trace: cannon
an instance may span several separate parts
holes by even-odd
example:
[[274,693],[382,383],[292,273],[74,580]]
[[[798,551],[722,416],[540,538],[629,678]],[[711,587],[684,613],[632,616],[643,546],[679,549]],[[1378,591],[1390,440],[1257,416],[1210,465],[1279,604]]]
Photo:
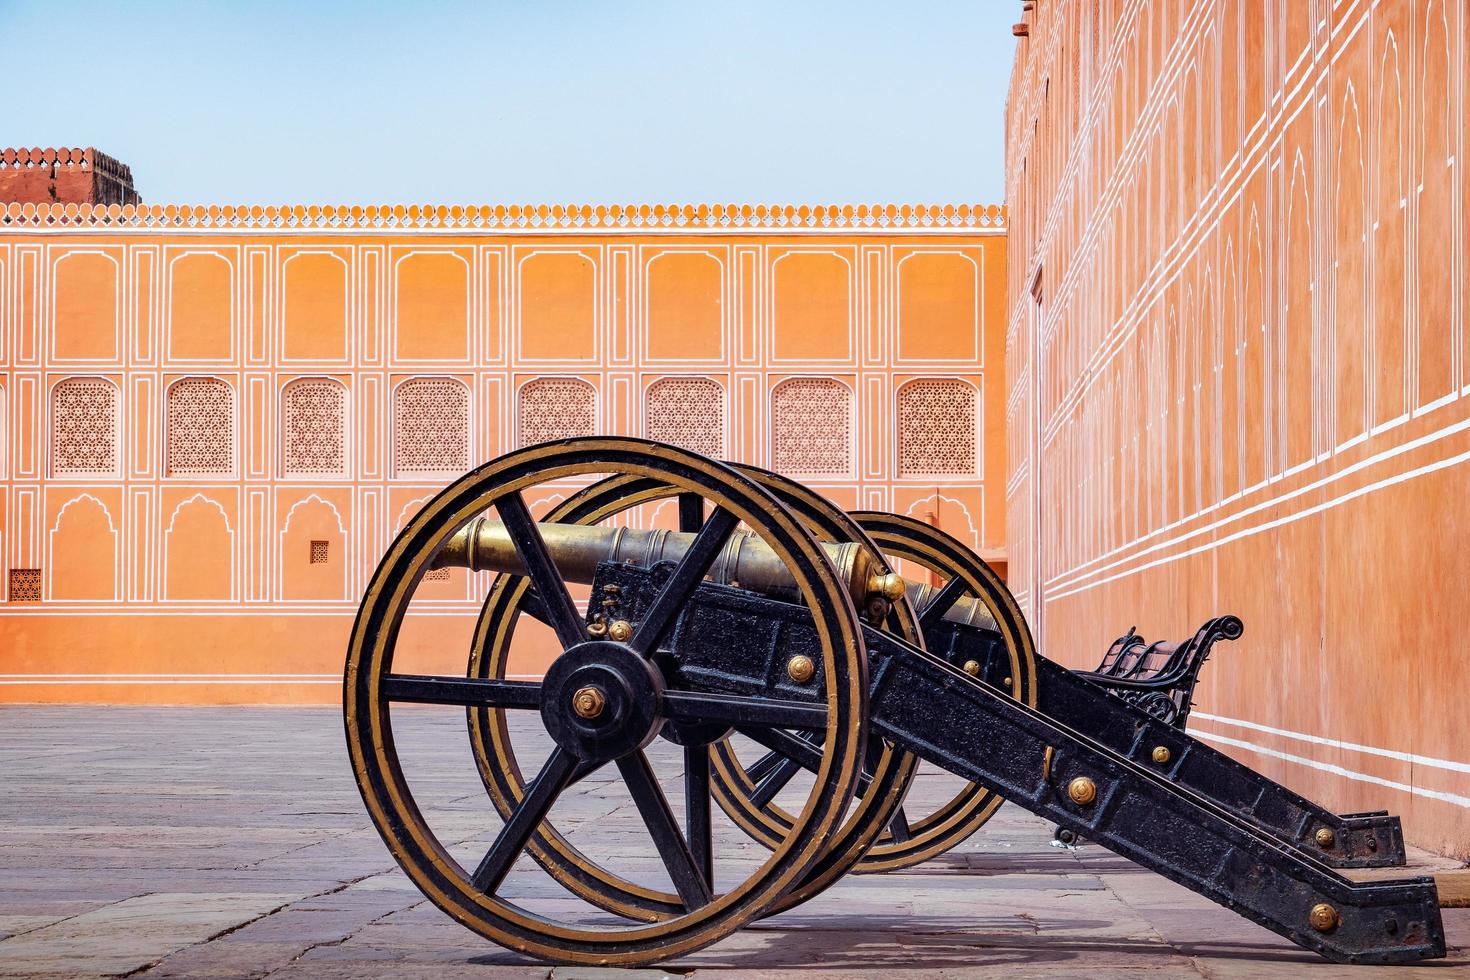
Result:
[[[655,962],[713,943],[757,917],[789,908],[826,888],[884,843],[902,849],[895,821],[919,760],[969,780],[984,809],[1006,798],[1338,962],[1397,963],[1445,954],[1434,880],[1420,876],[1356,885],[1331,867],[1362,842],[1365,863],[1395,863],[1368,850],[1367,838],[1397,841],[1397,823],[1333,815],[1037,654],[1019,611],[984,565],[936,531],[885,516],[847,515],[804,487],[639,439],[589,438],[529,447],[478,467],[430,501],[394,540],[369,585],[352,632],[344,679],[344,717],[354,774],[373,823],[410,879],[443,911],[494,942],[552,962],[630,965]],[[449,705],[465,711],[471,752],[501,828],[474,851],[436,830],[417,801],[394,736],[395,704]],[[425,574],[455,565],[497,573],[480,610],[464,674],[409,674],[393,668],[405,617]],[[606,767],[617,772],[640,815],[671,888],[654,886],[587,856],[550,816],[554,802],[569,786]],[[551,627],[562,650],[539,681],[507,677],[505,651],[523,612]],[[523,854],[580,901],[531,911],[512,880]],[[760,861],[716,855],[711,827],[715,804],[767,848]],[[684,813],[677,817],[649,758],[659,738],[680,750]],[[677,499],[680,532],[647,532],[615,525],[649,501]],[[529,779],[508,718],[512,713],[540,722],[551,748]],[[535,520],[525,500],[534,487],[596,480]],[[805,775],[776,815],[760,789],[787,762]],[[898,579],[891,557],[926,565],[946,582],[924,591]],[[749,766],[731,754],[737,736],[769,751]],[[567,585],[579,577],[592,591],[583,610]]]

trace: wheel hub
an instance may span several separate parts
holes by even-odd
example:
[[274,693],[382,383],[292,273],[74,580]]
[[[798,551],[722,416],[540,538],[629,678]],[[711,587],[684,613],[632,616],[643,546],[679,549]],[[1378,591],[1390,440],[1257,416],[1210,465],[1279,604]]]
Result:
[[656,736],[663,724],[662,707],[663,679],[656,667],[619,642],[593,639],[567,649],[550,667],[544,677],[541,712],[547,730],[557,744],[584,760],[600,762],[611,761],[647,745]]

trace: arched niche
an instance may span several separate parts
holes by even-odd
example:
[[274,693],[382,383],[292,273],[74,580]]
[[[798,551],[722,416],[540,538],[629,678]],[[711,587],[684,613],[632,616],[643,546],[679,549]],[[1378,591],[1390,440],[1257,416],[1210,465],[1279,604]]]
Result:
[[178,504],[171,514],[164,535],[164,599],[177,601],[232,600],[233,531],[225,510],[219,502],[196,493]]
[[117,596],[117,533],[110,513],[101,500],[90,494],[82,494],[62,506],[49,533],[48,598],[55,600],[115,600]]
[[342,600],[347,598],[346,573],[346,531],[340,514],[335,506],[316,494],[312,494],[293,504],[287,513],[280,535],[280,598],[284,600]]

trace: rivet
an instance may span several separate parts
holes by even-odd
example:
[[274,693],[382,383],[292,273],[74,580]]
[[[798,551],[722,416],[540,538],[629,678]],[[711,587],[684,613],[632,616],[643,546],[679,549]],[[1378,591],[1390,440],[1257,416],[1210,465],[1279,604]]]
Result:
[[626,642],[632,635],[633,630],[631,624],[623,620],[619,620],[612,623],[609,627],[608,634],[612,640],[619,642]]
[[1071,780],[1068,786],[1068,794],[1072,802],[1080,806],[1090,805],[1096,798],[1096,785],[1090,777],[1080,776]]
[[1335,844],[1335,834],[1333,830],[1326,827],[1318,829],[1314,835],[1314,840],[1318,846],[1324,849],[1331,849]]
[[1317,903],[1311,909],[1309,915],[1309,922],[1312,928],[1319,932],[1327,933],[1336,929],[1340,922],[1338,911],[1331,905],[1326,903]]
[[1008,676],[1003,679],[1003,686],[1010,688],[1013,683],[1013,679]]
[[600,716],[605,706],[605,696],[601,689],[594,686],[579,688],[574,694],[572,701],[573,708],[576,714],[585,719],[594,719]]
[[1151,755],[1152,760],[1157,764],[1163,765],[1169,762],[1172,756],[1170,750],[1165,746],[1161,745],[1153,748]]
[[797,683],[804,684],[811,680],[815,673],[815,664],[810,657],[803,655],[796,655],[789,660],[787,666],[787,672],[790,678]]
[[964,663],[963,668],[964,672],[971,676],[979,676],[981,669],[981,665],[975,660],[969,660]]

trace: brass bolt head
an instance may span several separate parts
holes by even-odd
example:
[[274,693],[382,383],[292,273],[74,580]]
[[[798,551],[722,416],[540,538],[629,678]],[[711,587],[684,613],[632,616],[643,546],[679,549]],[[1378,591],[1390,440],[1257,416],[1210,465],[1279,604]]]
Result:
[[1002,682],[1004,687],[1010,688],[1013,683],[1013,679],[1009,676],[1003,678]]
[[1332,905],[1325,903],[1317,903],[1311,909],[1309,915],[1309,922],[1312,928],[1319,932],[1327,933],[1335,930],[1341,921],[1337,911]]
[[573,695],[572,702],[573,709],[578,716],[585,719],[595,719],[601,715],[605,707],[606,702],[604,692],[599,688],[592,685],[578,689]]
[[811,680],[815,673],[815,665],[812,659],[805,655],[796,655],[789,660],[787,666],[787,672],[790,678],[797,683],[804,684]]
[[1097,792],[1096,785],[1092,779],[1085,776],[1080,776],[1071,780],[1068,786],[1068,794],[1073,803],[1082,807],[1093,803],[1096,798]]
[[1170,750],[1166,746],[1160,745],[1153,748],[1151,755],[1152,760],[1157,764],[1163,765],[1169,762],[1172,757]]
[[606,635],[608,629],[606,623],[599,621],[590,624],[587,628],[588,635],[595,638],[600,638]]
[[979,676],[981,669],[981,665],[975,660],[969,660],[964,663],[963,668],[964,672],[971,676]]
[[618,642],[625,642],[631,638],[633,631],[631,624],[624,620],[619,620],[612,623],[608,629],[608,634],[611,639]]
[[1331,849],[1335,844],[1335,834],[1333,830],[1326,827],[1318,829],[1314,835],[1314,840],[1318,846],[1324,849]]

